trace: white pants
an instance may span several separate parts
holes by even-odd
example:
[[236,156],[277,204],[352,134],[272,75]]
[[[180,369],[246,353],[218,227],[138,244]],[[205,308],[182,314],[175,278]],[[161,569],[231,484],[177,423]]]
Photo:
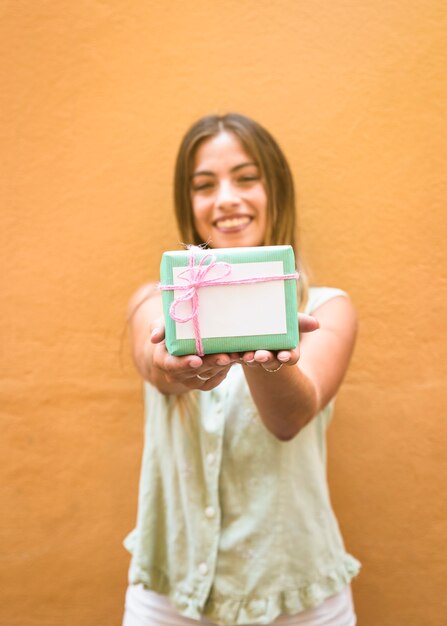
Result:
[[[203,618],[199,622],[182,616],[175,611],[167,598],[149,590],[145,589],[143,585],[129,585],[126,595],[125,610],[123,626],[195,626],[202,624],[209,626],[213,626],[213,622]],[[339,593],[329,598],[321,605],[316,608],[307,610],[292,616],[284,615],[277,618],[273,626],[355,626],[356,622],[352,599],[351,588],[348,586]]]

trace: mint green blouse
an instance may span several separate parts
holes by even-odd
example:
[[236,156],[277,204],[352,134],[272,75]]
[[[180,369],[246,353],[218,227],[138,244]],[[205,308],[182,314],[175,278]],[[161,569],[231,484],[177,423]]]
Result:
[[[128,578],[131,584],[143,583],[146,587],[169,597],[174,607],[184,616],[198,620],[202,615],[221,625],[263,624],[272,622],[279,614],[293,614],[317,606],[330,596],[340,591],[358,572],[361,564],[346,552],[336,519],[331,507],[326,478],[326,454],[325,433],[333,411],[332,401],[291,441],[279,442],[263,425],[249,392],[241,366],[232,367],[224,382],[211,392],[189,392],[179,403],[174,396],[165,396],[150,385],[145,385],[145,441],[139,492],[139,503],[136,529],[125,539],[125,546],[133,554]],[[336,289],[311,288],[307,311],[311,312],[333,297],[346,294]]]

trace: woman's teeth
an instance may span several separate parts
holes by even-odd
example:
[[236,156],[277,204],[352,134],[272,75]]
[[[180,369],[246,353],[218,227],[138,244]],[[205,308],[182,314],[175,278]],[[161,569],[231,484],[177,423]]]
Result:
[[237,227],[242,226],[247,224],[251,221],[251,217],[245,216],[244,217],[228,218],[217,221],[216,226],[219,228],[228,229]]

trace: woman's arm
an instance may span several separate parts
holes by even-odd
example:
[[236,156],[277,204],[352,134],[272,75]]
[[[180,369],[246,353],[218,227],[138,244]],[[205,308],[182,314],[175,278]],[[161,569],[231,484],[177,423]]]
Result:
[[[347,297],[337,296],[318,308],[313,314],[320,324],[320,331],[303,335],[298,349],[290,352],[280,351],[275,357],[273,353],[262,350],[244,356],[246,378],[253,398],[265,425],[271,433],[279,439],[286,441],[292,439],[335,395],[346,372],[354,346],[357,328],[357,319],[353,305]],[[286,366],[276,372],[268,372],[263,368],[276,369],[282,363]]]

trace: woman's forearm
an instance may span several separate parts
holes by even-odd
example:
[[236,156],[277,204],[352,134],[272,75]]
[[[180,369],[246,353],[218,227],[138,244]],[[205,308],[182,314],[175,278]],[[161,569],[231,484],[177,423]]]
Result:
[[298,365],[291,367],[282,367],[280,371],[274,372],[267,372],[260,366],[251,366],[245,365],[244,369],[246,378],[251,394],[259,412],[261,418],[268,430],[281,441],[287,441],[293,438],[318,412],[319,404],[316,386],[300,369]]

